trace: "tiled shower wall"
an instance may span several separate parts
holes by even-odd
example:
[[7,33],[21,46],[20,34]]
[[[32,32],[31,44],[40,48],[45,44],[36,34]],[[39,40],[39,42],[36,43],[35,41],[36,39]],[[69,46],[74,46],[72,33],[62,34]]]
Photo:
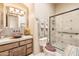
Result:
[[[79,46],[79,10],[75,10],[75,11],[63,14],[58,16],[55,16],[54,20],[55,20],[55,30],[54,30],[55,33],[53,33],[53,31],[52,32],[53,34],[52,34],[51,38],[52,37],[52,41],[56,41],[53,44],[55,44],[58,45],[58,48],[60,48],[61,49],[64,50],[65,47],[69,44],[71,44],[71,45]],[[53,37],[55,37],[54,39]],[[53,24],[52,25],[53,26]],[[59,46],[59,45],[61,45]],[[54,35],[54,36],[53,35]],[[61,46],[61,47],[60,47]]]

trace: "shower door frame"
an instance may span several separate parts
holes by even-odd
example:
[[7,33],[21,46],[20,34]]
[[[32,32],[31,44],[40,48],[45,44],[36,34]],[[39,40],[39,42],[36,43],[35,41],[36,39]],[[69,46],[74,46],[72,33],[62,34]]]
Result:
[[[51,43],[52,44],[52,40],[55,39],[55,36],[53,36],[54,38],[52,38],[52,32],[51,31],[53,31],[54,33],[53,33],[55,35],[55,17],[49,17],[49,43]],[[54,19],[54,24],[52,24]],[[55,40],[53,41],[53,43],[55,43]],[[52,25],[53,25],[53,28],[52,28]],[[52,19],[53,18],[53,20]],[[54,30],[53,30],[54,29]]]

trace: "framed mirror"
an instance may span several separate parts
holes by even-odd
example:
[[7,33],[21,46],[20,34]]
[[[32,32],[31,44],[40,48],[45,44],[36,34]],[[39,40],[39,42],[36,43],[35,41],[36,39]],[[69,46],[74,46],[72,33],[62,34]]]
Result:
[[17,28],[18,26],[18,16],[11,15],[7,15],[7,20],[6,24],[7,22],[7,27],[12,28]]
[[26,26],[27,24],[26,15],[24,11],[16,8],[13,9],[13,7],[8,7],[7,9],[6,22],[6,27],[13,28],[21,28]]

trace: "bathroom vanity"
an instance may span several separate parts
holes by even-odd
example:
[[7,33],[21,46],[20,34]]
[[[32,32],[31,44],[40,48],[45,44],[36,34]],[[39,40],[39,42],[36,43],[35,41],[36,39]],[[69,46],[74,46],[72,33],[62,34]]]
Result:
[[0,56],[23,56],[28,55],[32,53],[33,53],[33,37],[29,35],[27,36],[23,36],[20,38],[14,38],[10,37],[6,38],[0,40]]

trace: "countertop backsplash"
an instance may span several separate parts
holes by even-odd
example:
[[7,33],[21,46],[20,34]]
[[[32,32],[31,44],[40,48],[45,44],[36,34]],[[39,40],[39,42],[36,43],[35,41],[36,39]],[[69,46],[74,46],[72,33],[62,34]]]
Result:
[[22,33],[22,32],[21,28],[11,28],[5,27],[7,28],[2,28],[0,32],[0,37],[3,36],[4,37],[8,37],[13,35],[14,31],[16,32],[17,31],[21,33]]

